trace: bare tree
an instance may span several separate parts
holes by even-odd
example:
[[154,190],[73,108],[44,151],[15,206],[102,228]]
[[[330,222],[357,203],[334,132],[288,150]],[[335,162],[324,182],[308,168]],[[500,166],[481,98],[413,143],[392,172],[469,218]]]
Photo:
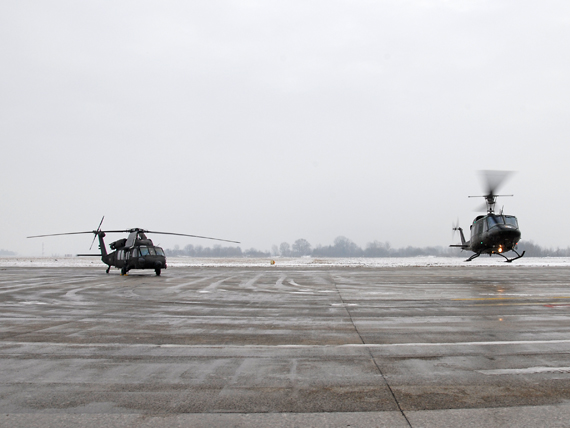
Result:
[[297,256],[311,255],[311,246],[309,242],[307,240],[303,239],[298,239],[293,243],[292,248],[292,255]]
[[290,256],[291,255],[291,251],[290,246],[288,243],[284,242],[282,243],[281,243],[279,247],[280,255],[284,257]]

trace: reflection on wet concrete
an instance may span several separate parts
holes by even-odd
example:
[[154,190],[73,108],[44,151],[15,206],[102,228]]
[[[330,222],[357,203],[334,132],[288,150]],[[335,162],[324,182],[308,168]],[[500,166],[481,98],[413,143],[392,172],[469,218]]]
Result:
[[5,414],[140,414],[144,415],[300,413],[347,412],[362,416],[374,413],[409,427],[421,419],[416,412],[559,405],[570,398],[570,290],[565,267],[423,267],[411,266],[382,268],[335,267],[178,267],[167,270],[161,278],[143,270],[126,276],[104,273],[97,267],[28,268],[7,266],[0,277],[0,410]]

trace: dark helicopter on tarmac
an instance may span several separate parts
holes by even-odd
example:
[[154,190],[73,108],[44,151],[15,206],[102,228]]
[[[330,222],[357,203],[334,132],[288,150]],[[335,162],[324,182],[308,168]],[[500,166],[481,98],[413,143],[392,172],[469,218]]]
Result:
[[[495,192],[510,172],[506,171],[481,171],[487,183],[487,194],[480,197],[485,198],[487,214],[477,216],[470,227],[471,236],[469,241],[465,240],[462,228],[455,225],[452,230],[460,232],[461,244],[457,245],[450,245],[450,247],[455,247],[474,252],[466,261],[470,261],[482,254],[497,254],[504,258],[507,262],[511,262],[524,256],[524,251],[520,255],[515,248],[521,237],[521,234],[516,216],[504,214],[502,208],[499,214],[495,214],[495,206],[497,197],[514,196],[512,195],[496,195]],[[516,257],[509,258],[503,254],[509,251],[515,252]]]
[[[123,230],[110,230],[102,231],[101,227],[104,217],[103,217],[97,230],[91,231],[29,236],[28,238],[94,233],[94,236],[90,249],[97,237],[99,241],[99,248],[102,254],[78,254],[78,256],[100,256],[103,263],[109,265],[105,273],[109,273],[111,267],[115,267],[121,269],[121,274],[124,275],[131,269],[154,269],[157,276],[161,275],[161,270],[167,268],[165,253],[162,248],[154,245],[151,239],[147,238],[146,233],[182,236],[214,240],[235,243],[240,242],[202,236],[176,233],[151,231],[138,228]],[[107,252],[104,239],[107,233],[129,233],[128,237],[112,242],[109,246],[112,252]]]

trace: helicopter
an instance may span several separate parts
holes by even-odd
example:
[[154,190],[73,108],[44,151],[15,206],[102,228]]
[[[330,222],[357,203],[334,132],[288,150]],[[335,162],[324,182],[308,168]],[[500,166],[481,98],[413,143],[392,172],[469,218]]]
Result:
[[[482,254],[489,254],[489,256],[496,254],[504,258],[509,263],[524,256],[525,250],[520,255],[515,248],[521,237],[521,234],[516,216],[504,214],[502,208],[499,214],[495,214],[495,206],[497,197],[505,197],[514,195],[497,195],[495,192],[510,173],[509,171],[480,171],[486,182],[487,194],[482,196],[468,196],[471,197],[484,197],[486,204],[486,208],[487,214],[477,216],[470,227],[471,236],[470,240],[466,241],[464,236],[463,229],[456,224],[451,230],[460,232],[461,244],[457,245],[450,245],[450,247],[455,247],[474,252],[466,261],[468,262],[478,257]],[[509,258],[504,253],[510,251],[514,252],[516,257]]]
[[[130,269],[154,269],[156,275],[160,276],[161,270],[167,268],[166,259],[164,251],[161,247],[154,245],[151,239],[146,236],[147,233],[182,236],[214,240],[235,243],[239,244],[241,242],[209,237],[177,233],[152,231],[139,228],[135,228],[123,230],[100,230],[104,219],[104,215],[97,229],[98,230],[88,231],[29,236],[26,238],[34,238],[54,236],[82,234],[88,234],[92,233],[95,235],[91,244],[90,250],[97,237],[99,241],[99,248],[102,254],[79,254],[76,256],[101,256],[101,259],[108,267],[105,272],[108,274],[112,266],[121,269],[121,275],[126,275]],[[128,237],[112,242],[109,246],[112,252],[108,253],[105,245],[104,238],[107,233],[129,233]]]

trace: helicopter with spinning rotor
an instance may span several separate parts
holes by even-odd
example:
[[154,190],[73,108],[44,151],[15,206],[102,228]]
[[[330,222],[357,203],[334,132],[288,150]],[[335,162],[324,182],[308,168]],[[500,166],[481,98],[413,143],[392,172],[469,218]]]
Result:
[[[467,242],[464,236],[463,229],[457,224],[453,226],[453,231],[459,231],[461,240],[461,244],[449,246],[475,252],[466,261],[470,261],[478,257],[482,254],[489,254],[489,256],[496,254],[504,258],[509,263],[524,256],[525,250],[520,254],[516,251],[516,247],[521,237],[521,232],[519,228],[518,221],[515,216],[504,214],[502,208],[499,214],[495,213],[496,198],[501,197],[514,196],[512,195],[499,195],[495,194],[498,188],[510,173],[509,171],[481,171],[487,185],[487,194],[482,196],[468,196],[471,197],[484,197],[486,204],[486,214],[477,216],[470,227],[470,238]],[[514,252],[517,256],[510,258],[503,254],[510,251]]]
[[[104,219],[104,215],[98,228],[92,231],[76,232],[42,235],[29,236],[26,238],[34,238],[54,236],[82,234],[88,234],[92,233],[95,235],[90,248],[91,249],[97,237],[99,241],[100,254],[78,254],[78,256],[100,256],[102,261],[108,266],[106,273],[108,274],[112,266],[121,269],[121,275],[126,275],[129,270],[134,269],[154,269],[157,276],[160,276],[161,270],[167,268],[165,253],[162,248],[153,244],[152,240],[145,235],[149,233],[155,234],[172,235],[190,237],[235,243],[239,244],[241,242],[209,237],[177,233],[152,231],[139,228],[135,228],[124,230],[100,230]],[[109,233],[129,233],[128,237],[112,242],[109,246],[112,252],[107,252],[104,237]]]

